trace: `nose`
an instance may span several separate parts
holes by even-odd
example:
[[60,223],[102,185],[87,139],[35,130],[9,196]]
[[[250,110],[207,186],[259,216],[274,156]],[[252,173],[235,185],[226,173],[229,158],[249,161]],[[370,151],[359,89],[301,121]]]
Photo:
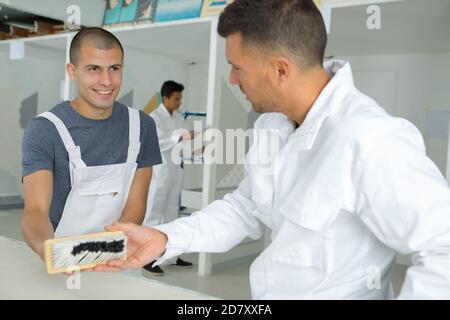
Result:
[[109,88],[112,84],[112,80],[111,75],[108,70],[104,70],[101,74],[100,80],[100,84],[101,86]]
[[239,78],[237,74],[237,70],[236,72],[235,68],[232,68],[230,72],[229,79],[229,83],[235,85],[239,85],[240,83]]

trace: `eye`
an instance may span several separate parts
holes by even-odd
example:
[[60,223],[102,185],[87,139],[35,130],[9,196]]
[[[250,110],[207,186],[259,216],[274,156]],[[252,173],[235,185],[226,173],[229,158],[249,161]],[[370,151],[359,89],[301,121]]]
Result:
[[98,67],[96,66],[90,66],[89,68],[88,66],[88,71],[97,71],[98,69]]
[[111,67],[111,70],[114,72],[120,71],[121,67],[120,69],[120,66],[115,66]]

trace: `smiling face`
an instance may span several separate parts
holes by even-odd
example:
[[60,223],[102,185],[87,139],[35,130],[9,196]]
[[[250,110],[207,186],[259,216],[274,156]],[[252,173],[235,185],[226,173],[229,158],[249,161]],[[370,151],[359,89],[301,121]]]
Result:
[[78,92],[77,103],[84,108],[94,112],[107,109],[112,107],[121,87],[123,67],[123,55],[121,49],[117,46],[112,46],[111,49],[98,49],[89,41],[84,41],[81,45],[78,58],[76,64],[68,63],[67,70],[72,80],[76,81]]
[[242,37],[238,32],[227,37],[226,42],[226,55],[228,60],[232,67],[229,78],[229,82],[234,85],[238,85],[249,101],[255,111],[260,113],[269,112],[275,112],[279,111],[278,104],[278,96],[271,78],[271,68],[270,59],[262,53],[257,51],[258,49],[243,44]]

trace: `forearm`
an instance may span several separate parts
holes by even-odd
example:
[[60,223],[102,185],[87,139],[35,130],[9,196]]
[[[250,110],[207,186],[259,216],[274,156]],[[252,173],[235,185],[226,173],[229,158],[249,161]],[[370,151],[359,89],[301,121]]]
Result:
[[222,200],[215,201],[201,211],[195,213],[189,217],[177,219],[177,220],[167,224],[154,227],[166,234],[168,238],[167,252],[159,262],[163,262],[168,259],[185,252],[225,252],[241,242],[246,236],[256,240],[262,236],[262,227],[258,220],[250,213],[254,208],[254,203],[247,198],[242,192],[237,191],[228,195]]
[[154,227],[164,233],[168,236],[170,242],[176,246],[181,245],[185,248],[187,252],[226,252],[238,244],[247,237],[254,239],[260,238],[262,234],[262,228],[256,218],[250,223],[243,222],[241,218],[235,215],[230,211],[228,215],[210,210],[203,210],[197,212],[189,217],[181,218],[167,224]]
[[176,134],[174,133],[173,135],[169,136],[166,135],[158,136],[159,140],[160,151],[161,153],[166,152],[173,149],[180,141],[181,143],[181,134]]
[[188,130],[183,128],[177,129],[173,131],[169,132],[165,130],[164,131],[161,127],[157,127],[157,131],[160,149],[160,152],[163,153],[173,149],[176,145],[188,137],[185,135],[190,133]]
[[126,206],[120,219],[119,222],[126,223],[131,223],[139,225],[142,225],[145,216],[146,208],[147,207],[142,204],[138,205],[134,205],[133,207],[129,206]]
[[147,208],[148,191],[152,175],[152,167],[145,167],[137,170],[133,180],[126,204],[119,222],[130,223],[141,225],[143,222]]
[[45,240],[54,238],[54,230],[47,214],[47,218],[41,218],[37,219],[32,217],[37,216],[41,217],[45,215],[41,214],[35,213],[25,213],[24,217],[22,221],[21,227],[24,238],[27,243],[39,256],[43,261],[45,256],[44,248],[44,244]]

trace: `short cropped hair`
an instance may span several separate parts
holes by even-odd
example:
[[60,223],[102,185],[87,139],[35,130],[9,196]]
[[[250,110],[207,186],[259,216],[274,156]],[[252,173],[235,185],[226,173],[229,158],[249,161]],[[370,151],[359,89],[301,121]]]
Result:
[[75,65],[78,61],[80,54],[81,45],[85,41],[89,41],[93,44],[95,48],[100,49],[107,50],[112,48],[116,46],[121,49],[122,54],[122,58],[124,55],[124,51],[122,46],[120,42],[113,34],[108,31],[101,28],[96,27],[82,28],[74,37],[71,43],[69,57],[70,55],[70,62]]
[[174,92],[181,92],[184,90],[184,86],[181,84],[171,80],[164,82],[161,89],[161,96],[164,97],[170,98]]
[[224,9],[219,19],[218,32],[224,38],[239,32],[242,37],[244,45],[249,44],[273,52],[280,51],[289,54],[300,65],[307,67],[322,65],[324,58],[327,41],[327,34],[323,18],[320,11],[312,0],[236,0]]

